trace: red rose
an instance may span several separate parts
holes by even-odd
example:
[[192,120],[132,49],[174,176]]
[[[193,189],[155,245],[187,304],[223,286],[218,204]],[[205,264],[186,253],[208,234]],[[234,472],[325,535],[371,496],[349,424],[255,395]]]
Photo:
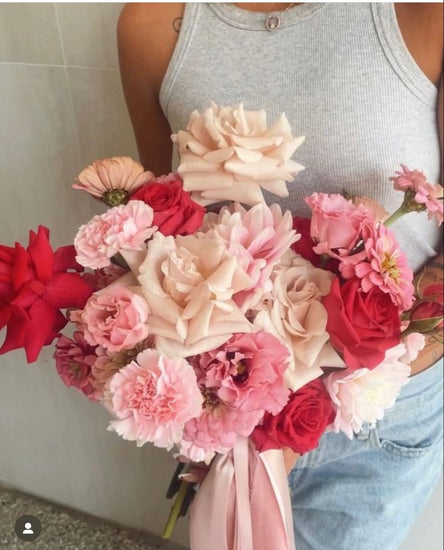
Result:
[[287,447],[300,454],[310,451],[317,447],[320,438],[325,431],[326,427],[334,421],[335,414],[330,397],[321,380],[317,379],[307,384],[292,394],[286,406],[276,416],[266,413],[262,423],[256,427],[251,436],[259,452],[271,449],[278,449]]
[[135,193],[131,195],[130,200],[141,200],[150,206],[154,211],[154,219],[153,224],[158,226],[160,232],[165,236],[172,235],[183,235],[192,234],[201,226],[203,217],[205,213],[205,208],[197,204],[190,198],[190,194],[183,190],[183,183],[179,175],[175,174],[172,174],[153,179],[140,187]]
[[327,329],[332,344],[343,356],[345,363],[350,369],[367,368],[371,369],[377,366],[384,358],[386,350],[400,343],[400,321],[399,310],[393,303],[389,294],[382,292],[378,287],[374,287],[365,294],[360,287],[361,281],[356,277],[348,280],[341,286],[338,277],[333,280],[330,293],[325,297],[322,302],[328,312]]
[[442,319],[443,315],[443,304],[438,302],[424,301],[415,305],[410,316],[410,321],[415,322],[423,321],[424,322],[430,321],[430,326],[429,331],[433,328],[443,328],[444,322]]
[[311,262],[316,267],[321,267],[334,273],[338,273],[339,260],[329,257],[325,263],[324,258],[313,251],[313,247],[319,244],[310,236],[311,222],[312,220],[295,216],[293,218],[293,228],[301,235],[300,239],[291,245],[291,247],[294,251],[305,259]]
[[41,225],[37,234],[31,231],[27,250],[17,242],[14,248],[0,245],[0,330],[6,326],[7,332],[6,338],[0,350],[0,354],[20,348],[25,348],[28,362],[35,361],[44,345],[50,344],[67,322],[66,318],[58,308],[83,308],[92,291],[91,287],[86,283],[78,273],[66,273],[67,269],[82,270],[81,266],[75,261],[75,250],[73,246],[60,247],[54,254],[49,243],[49,230]]

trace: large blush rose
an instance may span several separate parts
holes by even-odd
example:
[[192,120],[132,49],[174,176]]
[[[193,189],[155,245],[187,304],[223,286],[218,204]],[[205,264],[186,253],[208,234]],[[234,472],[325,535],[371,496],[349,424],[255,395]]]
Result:
[[154,210],[154,225],[158,226],[158,230],[165,236],[174,235],[184,235],[193,234],[201,225],[205,212],[205,208],[193,201],[188,193],[183,188],[183,182],[179,175],[173,173],[166,176],[162,176],[154,179],[143,185],[131,196],[130,200],[139,200],[149,205]]
[[335,414],[329,394],[320,380],[314,380],[292,394],[287,404],[278,415],[274,416],[268,413],[265,414],[262,424],[256,427],[251,436],[259,452],[271,449],[279,449],[288,447],[297,453],[302,454],[310,451],[317,447],[320,438],[329,424],[333,422]]
[[373,287],[365,294],[360,287],[362,282],[357,278],[349,279],[341,286],[337,277],[332,284],[330,293],[322,301],[328,312],[327,330],[333,345],[343,356],[346,364],[350,369],[367,368],[371,369],[377,366],[384,358],[386,350],[400,343],[400,323],[399,310],[393,303],[389,295],[383,292],[377,287]]

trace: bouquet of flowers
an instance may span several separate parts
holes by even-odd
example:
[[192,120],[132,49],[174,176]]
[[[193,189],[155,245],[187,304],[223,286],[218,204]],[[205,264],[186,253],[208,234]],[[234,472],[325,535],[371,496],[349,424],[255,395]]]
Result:
[[[291,512],[281,449],[288,447],[301,454],[314,449],[325,430],[341,431],[351,438],[366,422],[375,423],[393,403],[410,374],[410,364],[424,344],[421,333],[442,323],[442,291],[430,287],[415,302],[412,272],[388,225],[405,212],[426,210],[439,223],[443,222],[442,187],[428,183],[423,173],[403,166],[393,179],[395,188],[406,193],[402,207],[391,216],[369,198],[315,193],[305,199],[312,211],[311,221],[295,217],[278,206],[265,204],[262,189],[285,198],[288,194],[286,185],[303,167],[290,159],[304,138],[294,138],[284,114],[269,127],[264,112],[212,105],[202,114],[193,112],[186,130],[172,136],[182,158],[177,173],[157,177],[126,156],[97,161],[82,171],[73,187],[86,191],[111,208],[80,227],[72,245],[52,251],[45,226],[30,234],[29,247],[0,245],[0,328],[8,327],[1,353],[24,347],[28,362],[36,361],[42,346],[55,342],[55,365],[64,383],[105,406],[113,417],[108,428],[140,446],[148,442],[169,450],[176,447],[180,461],[209,465],[193,504],[190,529],[192,550],[206,549],[210,532],[216,549],[294,548]],[[192,488],[185,472],[167,528],[167,537]],[[230,201],[215,212],[204,208],[222,201]],[[69,321],[73,330],[67,335],[60,333]],[[275,528],[268,534],[270,518]]]

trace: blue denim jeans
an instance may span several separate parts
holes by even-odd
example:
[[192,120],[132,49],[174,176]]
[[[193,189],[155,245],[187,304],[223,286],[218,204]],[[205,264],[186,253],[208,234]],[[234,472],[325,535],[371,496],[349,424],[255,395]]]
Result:
[[302,456],[289,474],[297,550],[393,550],[397,549],[432,492],[439,478],[443,459],[442,443],[443,431],[443,380],[442,375],[443,363],[441,359],[437,364],[412,378],[402,390],[393,408],[387,411],[385,417],[372,428],[367,425],[351,440],[341,433],[329,433],[324,435],[317,449]]

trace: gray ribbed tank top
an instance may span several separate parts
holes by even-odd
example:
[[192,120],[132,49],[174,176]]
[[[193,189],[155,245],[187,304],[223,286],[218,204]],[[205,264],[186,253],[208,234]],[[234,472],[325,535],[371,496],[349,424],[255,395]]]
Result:
[[[339,193],[344,189],[354,194],[365,194],[379,201],[391,213],[402,202],[402,194],[393,191],[389,178],[400,168],[400,163],[423,170],[433,184],[439,181],[440,159],[436,110],[438,93],[435,85],[425,76],[408,51],[401,35],[392,3],[308,3],[292,7],[282,14],[280,29],[269,32],[264,25],[268,14],[247,11],[229,3],[186,4],[180,35],[161,87],[160,103],[174,133],[185,127],[190,113],[196,109],[202,112],[212,100],[221,105],[232,105],[242,102],[247,110],[266,109],[269,123],[273,122],[284,111],[296,136],[303,135],[307,138],[292,158],[306,167],[288,186],[291,195],[284,200],[268,194],[267,202],[277,202],[297,215],[308,215],[309,211],[302,198],[315,191]],[[408,255],[411,267],[415,271],[439,250],[440,232],[433,221],[428,221],[425,213],[410,213],[392,226],[402,247]],[[173,157],[173,168],[177,167],[177,156]]]

